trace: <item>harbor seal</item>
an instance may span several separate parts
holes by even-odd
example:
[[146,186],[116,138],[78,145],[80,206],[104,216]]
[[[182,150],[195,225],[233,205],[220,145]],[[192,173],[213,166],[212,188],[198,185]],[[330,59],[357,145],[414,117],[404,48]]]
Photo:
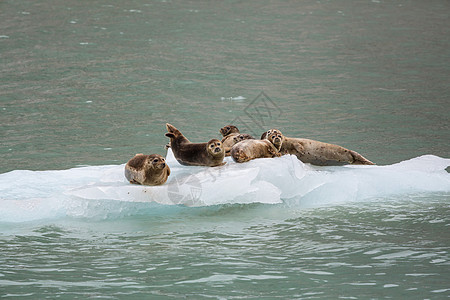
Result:
[[225,138],[230,137],[232,137],[240,134],[240,132],[238,128],[236,126],[232,125],[228,125],[223,127],[219,130],[219,131],[224,138],[223,137],[222,142],[224,142]]
[[244,141],[242,140],[254,139],[254,137],[248,134],[240,134],[238,135],[233,137],[234,144],[233,145],[238,143],[239,142]]
[[224,148],[225,152],[225,156],[230,156],[230,152],[232,147],[238,142],[247,139],[252,139],[254,138],[250,135],[246,134],[240,134],[239,130],[236,126],[232,125],[227,125],[220,129],[220,131],[219,131],[222,135],[223,136],[222,141]]
[[253,159],[260,158],[269,158],[282,156],[272,143],[268,140],[262,140],[248,139],[239,142],[233,146],[230,153],[232,158],[235,162],[241,163],[249,161]]
[[238,136],[240,133],[239,129],[236,126],[232,125],[228,125],[223,127],[218,131],[222,134],[223,137],[221,141],[224,147],[225,152],[225,156],[230,156],[230,151],[233,145],[235,144],[234,137]]
[[165,123],[168,131],[165,135],[170,138],[170,147],[172,150],[175,157],[180,164],[188,166],[220,166],[226,164],[223,161],[225,154],[222,142],[217,139],[212,139],[206,143],[191,143],[179,130],[169,123]]
[[374,163],[370,161],[355,151],[336,145],[313,140],[300,138],[293,138],[285,137],[278,129],[271,129],[262,136],[274,144],[278,151],[283,154],[291,154],[296,155],[298,159],[305,163],[309,163],[321,166],[335,166],[348,164],[369,165],[374,165]]
[[125,176],[128,181],[133,184],[137,184],[153,186],[160,185],[164,184],[167,180],[170,174],[170,170],[169,166],[165,163],[165,159],[161,155],[155,154],[148,155],[140,154],[136,154],[133,158],[128,161],[125,167]]

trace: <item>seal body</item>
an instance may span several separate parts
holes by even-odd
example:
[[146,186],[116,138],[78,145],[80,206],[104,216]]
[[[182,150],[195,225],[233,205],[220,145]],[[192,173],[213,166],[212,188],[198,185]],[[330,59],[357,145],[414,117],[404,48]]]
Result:
[[248,139],[240,142],[234,145],[231,150],[231,156],[234,161],[240,163],[246,162],[258,158],[269,158],[282,156],[272,143],[268,140],[262,140]]
[[223,145],[225,152],[225,156],[230,156],[230,151],[233,145],[235,144],[234,137],[238,136],[240,133],[239,129],[236,126],[232,125],[228,125],[223,127],[218,131],[222,134],[223,137],[221,141]]
[[238,143],[239,142],[244,141],[242,140],[254,139],[254,137],[248,134],[240,134],[238,135],[233,137],[234,144],[233,145]]
[[300,138],[293,138],[285,137],[278,129],[272,129],[263,134],[265,138],[272,142],[281,154],[291,154],[297,156],[297,158],[303,162],[321,166],[335,166],[349,164],[370,165],[374,165],[374,163],[370,161],[355,151],[336,145],[313,140]]
[[128,161],[125,167],[125,176],[129,182],[133,184],[137,184],[153,186],[160,185],[164,184],[167,180],[170,174],[170,170],[169,166],[165,163],[165,159],[160,155],[156,154],[148,155],[140,154],[136,154],[133,158]]
[[219,131],[224,138],[223,137],[222,142],[224,142],[225,138],[229,137],[233,138],[232,137],[240,134],[240,132],[238,128],[236,126],[232,125],[227,125],[223,127],[219,130]]
[[237,143],[243,140],[248,139],[253,139],[252,135],[246,134],[240,134],[239,130],[236,126],[232,125],[227,125],[220,129],[220,131],[219,131],[222,135],[223,136],[222,141],[224,148],[225,152],[225,156],[230,156],[230,152],[232,147]]
[[222,142],[216,139],[213,139],[206,143],[192,143],[176,128],[167,122],[166,126],[168,131],[165,135],[170,138],[170,147],[172,150],[175,157],[180,164],[190,166],[220,166],[226,164],[223,161],[225,154]]

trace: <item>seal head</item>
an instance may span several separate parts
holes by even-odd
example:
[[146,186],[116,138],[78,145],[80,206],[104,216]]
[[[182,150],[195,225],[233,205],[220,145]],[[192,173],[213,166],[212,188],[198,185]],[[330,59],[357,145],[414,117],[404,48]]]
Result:
[[285,139],[281,132],[282,131],[280,131],[276,129],[271,129],[273,130],[269,130],[266,135],[266,139],[270,141],[275,147],[278,151],[281,151],[281,148],[283,143]]
[[221,141],[217,139],[211,139],[207,144],[207,148],[209,152],[212,156],[218,156],[222,155],[224,151]]
[[225,137],[233,133],[235,133],[239,134],[240,132],[238,128],[236,126],[232,125],[227,125],[223,127],[218,131],[223,135],[221,136]]

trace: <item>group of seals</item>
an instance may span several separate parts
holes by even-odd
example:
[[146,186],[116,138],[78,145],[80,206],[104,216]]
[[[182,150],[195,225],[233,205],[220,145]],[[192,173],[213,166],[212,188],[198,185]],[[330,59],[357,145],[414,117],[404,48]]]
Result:
[[[170,142],[166,147],[171,148],[175,157],[180,164],[188,166],[208,166],[212,167],[224,165],[224,161],[225,153],[222,141],[216,139],[212,139],[208,142],[202,143],[192,143],[175,127],[167,122],[166,127],[168,132],[164,135],[170,138]],[[170,173],[170,169],[161,155],[155,154],[150,155],[136,154],[125,166],[125,176],[128,181],[133,184],[149,185],[151,186],[164,184],[167,180]]]
[[231,148],[236,144],[241,141],[248,139],[254,139],[251,135],[247,134],[241,134],[239,130],[236,126],[232,125],[227,125],[220,129],[219,131],[222,135],[223,136],[222,141],[225,151],[225,156],[230,156]]
[[[225,126],[218,131],[223,135],[223,140],[212,139],[208,142],[200,143],[192,143],[173,125],[166,123],[167,132],[165,136],[169,137],[170,141],[167,147],[172,148],[174,156],[180,164],[188,166],[208,166],[213,167],[225,165],[224,156],[231,156],[236,163],[243,163],[258,158],[270,158],[290,154],[295,155],[301,162],[324,166],[351,164],[370,165],[375,164],[358,153],[340,146],[302,138],[291,138],[284,136],[279,129],[271,129],[263,133],[259,140],[247,134],[241,134],[238,128],[232,125]],[[125,176],[130,183],[146,185],[160,185],[166,182],[170,173],[170,169],[161,155],[155,154],[149,155],[137,154],[125,165]]]

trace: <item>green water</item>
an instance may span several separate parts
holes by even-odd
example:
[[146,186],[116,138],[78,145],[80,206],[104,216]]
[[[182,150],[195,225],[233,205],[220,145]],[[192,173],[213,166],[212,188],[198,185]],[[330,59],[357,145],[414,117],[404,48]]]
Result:
[[[270,128],[279,128],[286,136],[310,138],[346,146],[380,165],[391,164],[426,154],[449,158],[450,122],[450,2],[445,0],[353,1],[59,1],[0,0],[0,174],[18,169],[35,170],[65,169],[85,165],[123,164],[137,152],[165,154],[165,122],[175,125],[192,141],[200,142],[219,137],[219,129],[233,121],[238,127],[257,135]],[[450,297],[449,244],[450,205],[448,192],[375,199],[369,202],[306,209],[287,202],[277,205],[250,204],[194,208],[153,206],[146,204],[121,204],[106,202],[104,207],[93,204],[92,211],[104,210],[104,218],[70,217],[14,223],[0,223],[0,298],[134,298],[297,299],[336,298],[359,299],[382,298],[441,299]]]
[[[105,2],[53,1],[3,1],[0,5],[1,33],[1,71],[0,77],[2,156],[0,170],[27,169],[57,169],[85,165],[125,162],[136,152],[164,152],[166,122],[175,123],[193,142],[219,136],[218,129],[238,117],[252,123],[243,110],[263,90],[282,111],[282,115],[265,121],[264,126],[249,125],[258,133],[270,127],[280,127],[287,135],[311,138],[339,144],[358,151],[379,164],[391,163],[429,153],[449,158],[449,26],[447,1],[402,1],[377,3],[369,1],[235,2],[171,2],[129,1]],[[248,98],[243,103],[220,99],[238,96]]]
[[308,210],[289,209],[283,206],[269,207],[258,205],[183,210],[149,218],[137,216],[99,223],[66,220],[53,224],[16,225],[5,232],[0,242],[2,248],[0,281],[3,297],[26,296],[32,299],[41,298],[151,298],[232,299],[236,298],[255,299],[339,299],[399,298],[426,299],[442,299],[449,296],[448,284],[449,272],[448,231],[449,213],[448,198],[439,198],[425,203],[409,199],[405,202],[394,201],[376,205],[350,206]]

